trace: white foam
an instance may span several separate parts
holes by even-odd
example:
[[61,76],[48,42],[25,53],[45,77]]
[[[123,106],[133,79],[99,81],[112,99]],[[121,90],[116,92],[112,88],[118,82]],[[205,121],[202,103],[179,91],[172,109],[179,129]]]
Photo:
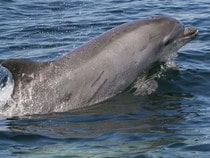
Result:
[[2,109],[9,99],[10,99],[13,92],[14,86],[14,82],[13,77],[10,71],[4,67],[3,68],[0,64],[0,109]]
[[165,59],[161,60],[162,61],[164,60],[165,63],[162,66],[161,64],[160,70],[156,72],[156,73],[149,76],[147,75],[149,74],[145,73],[138,77],[138,78],[131,89],[135,89],[134,94],[135,95],[140,95],[142,96],[149,95],[155,92],[158,87],[158,82],[156,80],[159,78],[163,77],[164,73],[165,72],[169,69],[177,69],[178,66],[177,65],[174,60],[176,53],[172,53],[174,54],[169,54],[171,55],[163,58]]

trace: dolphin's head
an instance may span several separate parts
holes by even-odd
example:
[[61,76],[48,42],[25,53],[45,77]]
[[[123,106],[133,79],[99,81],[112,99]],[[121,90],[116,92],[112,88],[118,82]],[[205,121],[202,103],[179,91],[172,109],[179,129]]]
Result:
[[154,40],[158,41],[159,45],[158,57],[159,55],[161,60],[165,56],[167,56],[175,52],[184,45],[195,37],[198,32],[198,29],[194,27],[184,27],[184,25],[178,21],[176,19],[165,16],[158,16],[152,18],[152,23],[155,24],[155,29],[153,29],[153,33],[156,32],[157,38],[153,39]]

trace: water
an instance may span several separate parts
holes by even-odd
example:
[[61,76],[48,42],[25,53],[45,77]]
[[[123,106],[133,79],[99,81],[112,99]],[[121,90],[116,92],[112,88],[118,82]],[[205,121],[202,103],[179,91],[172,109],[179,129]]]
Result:
[[161,77],[157,79],[158,87],[156,91],[149,95],[141,96],[136,96],[129,92],[122,93],[122,94],[96,106],[81,110],[63,113],[47,115],[39,115],[8,119],[4,118],[0,119],[0,157],[8,158],[25,157],[35,158],[52,157],[56,158],[67,157],[127,157],[131,158],[162,157],[208,157],[210,154],[210,89],[208,88],[210,84],[210,48],[209,44],[210,40],[210,12],[209,8],[210,2],[207,0],[166,1],[154,0],[133,1],[127,0],[123,1],[113,0],[97,1],[89,0],[85,1],[79,0],[64,1],[50,0],[43,1],[37,0],[24,1],[20,0],[0,0],[0,60],[11,58],[27,58],[42,61],[53,60],[67,53],[87,41],[109,29],[123,23],[139,18],[143,18],[162,14],[171,16],[181,21],[186,25],[192,25],[199,28],[199,36],[181,49],[175,62],[180,66],[175,69],[168,69]]

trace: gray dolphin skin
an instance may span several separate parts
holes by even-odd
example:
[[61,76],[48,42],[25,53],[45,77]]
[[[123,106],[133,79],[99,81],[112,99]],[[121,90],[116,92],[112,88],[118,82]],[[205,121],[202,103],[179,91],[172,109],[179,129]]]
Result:
[[21,59],[10,59],[2,62],[3,66],[10,70],[13,76],[15,85],[11,97],[4,106],[2,113],[7,116],[16,116],[36,114],[43,114],[55,112],[63,112],[92,105],[101,102],[122,92],[137,79],[138,76],[150,68],[153,63],[161,60],[169,54],[175,52],[194,37],[199,31],[193,27],[185,27],[176,19],[165,16],[157,16],[147,19],[139,19],[122,25],[108,31],[66,55],[54,61],[42,62],[37,62]]

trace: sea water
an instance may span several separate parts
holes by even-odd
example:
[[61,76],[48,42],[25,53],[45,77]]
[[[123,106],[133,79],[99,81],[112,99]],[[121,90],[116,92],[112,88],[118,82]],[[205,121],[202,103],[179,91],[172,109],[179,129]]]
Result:
[[157,87],[150,92],[143,95],[136,95],[131,91],[127,91],[107,101],[92,107],[69,112],[44,115],[37,115],[14,118],[0,118],[0,157],[7,158],[39,158],[88,157],[92,158],[105,157],[149,158],[154,157],[209,157],[210,153],[210,84],[210,19],[210,2],[206,0],[179,0],[175,1],[145,0],[140,1],[136,0],[106,0],[102,1],[86,0],[73,0],[69,1],[63,0],[31,0],[27,1],[19,0],[0,0],[0,60],[12,58],[26,58],[38,61],[54,60],[60,57],[100,34],[123,23],[139,18],[145,18],[157,15],[167,15],[175,18],[187,25],[191,25],[199,28],[199,35],[192,41],[178,51],[178,55],[174,61],[176,66],[169,67],[153,80]]

